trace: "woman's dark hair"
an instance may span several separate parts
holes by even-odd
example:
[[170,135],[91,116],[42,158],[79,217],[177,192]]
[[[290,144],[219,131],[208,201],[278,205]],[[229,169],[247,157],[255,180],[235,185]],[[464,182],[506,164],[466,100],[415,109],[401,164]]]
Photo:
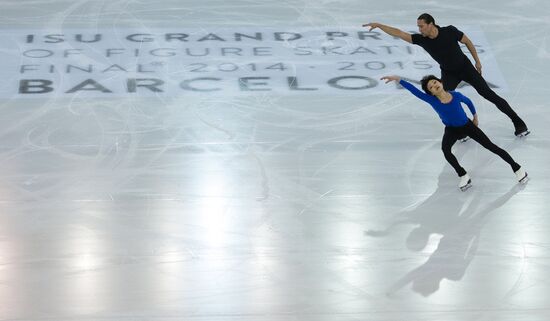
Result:
[[430,23],[435,25],[435,20],[431,15],[427,13],[424,13],[420,15],[417,20],[424,20],[426,24],[430,24]]
[[434,75],[426,75],[428,76],[424,76],[421,80],[421,84],[422,88],[427,94],[432,95],[433,95],[428,89],[427,85],[430,80],[436,80],[440,82],[442,81]]

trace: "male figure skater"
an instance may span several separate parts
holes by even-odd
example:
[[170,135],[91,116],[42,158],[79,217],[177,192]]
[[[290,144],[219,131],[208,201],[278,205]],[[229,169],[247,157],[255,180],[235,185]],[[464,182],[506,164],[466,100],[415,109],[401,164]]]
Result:
[[[391,81],[397,82],[418,98],[428,103],[438,114],[445,126],[445,130],[442,140],[442,150],[445,158],[454,169],[460,178],[459,183],[459,187],[463,192],[471,186],[471,178],[464,168],[460,165],[457,159],[451,152],[451,148],[456,141],[461,137],[468,136],[490,151],[496,154],[509,164],[516,175],[518,182],[523,183],[527,181],[528,175],[514,159],[504,150],[493,143],[478,126],[478,117],[474,106],[471,100],[459,92],[444,90],[441,80],[432,75],[424,76],[421,82],[424,93],[418,89],[413,85],[397,76],[385,76],[381,78],[387,83]],[[462,107],[461,103],[465,103],[469,109],[473,117],[473,121],[468,118]]]
[[[441,78],[445,91],[454,90],[462,80],[469,83],[480,95],[494,104],[499,110],[505,114],[512,120],[515,130],[514,134],[519,137],[527,136],[530,133],[524,121],[518,116],[505,99],[496,94],[488,85],[481,74],[482,68],[477,52],[471,40],[461,31],[451,25],[445,27],[441,27],[435,24],[434,18],[430,14],[424,13],[417,18],[417,24],[420,34],[410,34],[399,29],[389,26],[374,22],[363,24],[363,27],[370,27],[369,31],[378,28],[391,36],[398,37],[407,42],[421,46],[428,52],[433,59],[439,63],[441,70]],[[475,61],[475,67],[462,51],[458,42],[465,44]]]

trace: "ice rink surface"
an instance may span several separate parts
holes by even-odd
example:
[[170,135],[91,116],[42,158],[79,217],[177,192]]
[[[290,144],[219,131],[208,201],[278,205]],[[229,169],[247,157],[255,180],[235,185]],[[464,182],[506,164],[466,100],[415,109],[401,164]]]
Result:
[[[550,2],[539,0],[497,1],[254,1],[227,0],[183,1],[3,0],[0,4],[2,74],[0,111],[0,320],[166,321],[179,320],[238,321],[321,321],[360,320],[393,321],[543,321],[550,315],[550,108],[547,97],[550,68],[549,22]],[[465,192],[458,191],[456,174],[444,159],[439,146],[444,126],[429,107],[403,90],[368,81],[389,73],[415,78],[423,75],[426,64],[434,64],[420,49],[394,57],[347,30],[360,30],[363,23],[375,21],[416,31],[416,19],[422,12],[430,12],[439,24],[473,29],[472,40],[493,56],[487,56],[486,80],[500,84],[497,90],[527,123],[533,134],[523,139],[515,138],[510,120],[472,90],[463,89],[477,106],[481,127],[495,143],[508,151],[528,172],[532,180],[519,186],[509,166],[473,141],[456,144],[453,150],[472,177],[474,186]],[[173,56],[169,48],[182,48],[213,48],[211,53],[196,58]],[[259,45],[250,37],[240,42],[224,37],[234,29],[251,36],[260,31],[267,45]],[[274,32],[305,34],[311,30],[314,38],[275,43]],[[152,49],[158,41],[159,57],[124,57],[136,49]],[[190,35],[186,42],[166,42],[165,33]],[[76,33],[88,40],[101,33],[102,41],[82,43],[70,40]],[[124,63],[132,59],[143,66],[126,75]],[[371,48],[351,57],[338,50],[362,47]],[[95,71],[67,70],[65,58],[83,70],[93,65]],[[272,53],[268,47],[279,45],[272,51],[299,50],[303,55]],[[323,57],[312,52],[324,46],[334,46]],[[323,38],[328,30],[341,33],[331,41]],[[386,38],[384,44],[407,45],[402,41]],[[128,42],[129,33],[141,41]],[[113,57],[104,57],[108,47]]]

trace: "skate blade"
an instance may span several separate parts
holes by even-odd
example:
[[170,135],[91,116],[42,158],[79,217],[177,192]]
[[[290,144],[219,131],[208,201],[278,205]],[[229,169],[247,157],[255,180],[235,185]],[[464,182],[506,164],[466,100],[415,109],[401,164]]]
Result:
[[521,138],[526,136],[530,134],[530,131],[528,130],[526,131],[521,133],[517,135],[516,136],[516,137]]
[[463,192],[469,189],[472,185],[473,184],[469,183],[467,185],[460,187],[460,190]]
[[517,182],[520,184],[524,184],[528,182],[529,180],[528,174],[526,172],[526,174],[522,179]]

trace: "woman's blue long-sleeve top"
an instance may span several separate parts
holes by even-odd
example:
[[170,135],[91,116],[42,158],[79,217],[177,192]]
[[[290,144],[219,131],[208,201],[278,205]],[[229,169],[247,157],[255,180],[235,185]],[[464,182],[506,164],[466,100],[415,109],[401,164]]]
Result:
[[420,90],[410,83],[401,79],[399,83],[414,95],[420,99],[430,104],[437,113],[442,121],[446,126],[457,127],[464,126],[469,120],[461,104],[461,102],[465,103],[474,116],[476,113],[475,107],[470,99],[458,92],[454,91],[449,91],[453,99],[448,103],[443,103],[435,96],[427,94]]

